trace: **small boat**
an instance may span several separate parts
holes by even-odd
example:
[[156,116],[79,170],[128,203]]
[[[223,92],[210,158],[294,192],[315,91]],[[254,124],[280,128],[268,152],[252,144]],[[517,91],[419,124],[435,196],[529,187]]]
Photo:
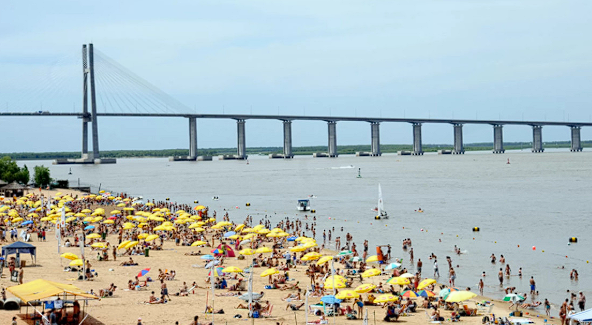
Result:
[[218,196],[214,196],[213,198],[212,196],[212,200],[216,201],[220,199],[219,198]]
[[70,167],[69,172],[68,174],[71,175],[72,173],[71,169]]
[[315,195],[310,195],[307,197],[312,198],[317,198],[317,196]]
[[298,200],[298,202],[297,207],[298,211],[309,211],[310,209],[310,200],[306,199],[300,199],[302,200]]
[[381,186],[379,183],[378,190],[378,199],[377,214],[375,217],[375,219],[387,219],[389,218],[387,213],[384,209],[384,206],[382,196]]

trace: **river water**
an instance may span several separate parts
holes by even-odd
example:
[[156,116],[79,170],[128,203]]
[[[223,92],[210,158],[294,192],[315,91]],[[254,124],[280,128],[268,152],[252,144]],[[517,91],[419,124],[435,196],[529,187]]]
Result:
[[[580,291],[592,296],[592,281],[590,241],[587,237],[592,229],[592,152],[571,153],[564,150],[539,154],[518,151],[497,155],[486,152],[475,152],[462,155],[443,155],[362,157],[342,156],[336,159],[300,157],[290,160],[268,159],[262,156],[251,156],[248,164],[244,161],[174,162],[159,158],[121,159],[115,165],[51,165],[50,161],[24,162],[30,166],[43,164],[50,167],[52,178],[99,185],[103,188],[143,196],[147,199],[163,200],[168,197],[173,201],[192,203],[196,200],[220,213],[227,208],[233,221],[241,222],[248,213],[256,220],[267,214],[274,223],[287,216],[304,218],[304,213],[296,212],[296,201],[314,193],[311,206],[316,210],[318,242],[322,242],[322,230],[334,227],[343,244],[346,232],[352,233],[361,253],[363,239],[369,239],[373,255],[375,245],[392,244],[392,256],[404,258],[404,266],[410,266],[408,253],[401,251],[402,238],[412,238],[416,262],[419,257],[424,263],[423,276],[430,276],[434,270],[428,257],[432,252],[438,256],[442,283],[449,281],[445,256],[451,256],[458,275],[456,285],[463,288],[468,286],[476,293],[479,277],[485,270],[485,295],[499,298],[504,295],[497,279],[500,263],[492,264],[489,257],[493,252],[498,258],[502,253],[511,267],[513,276],[504,280],[504,285],[516,286],[519,292],[529,292],[528,281],[533,275],[540,293],[539,300],[549,299],[553,304],[560,304],[568,295],[565,290]],[[373,220],[380,182],[385,206],[391,218],[387,220]],[[580,281],[570,281],[569,274],[574,267],[580,273]],[[459,256],[454,255],[453,246],[458,245],[465,253]],[[578,243],[569,245],[568,237],[578,237]],[[516,276],[520,266],[523,270],[523,279]],[[480,232],[472,232],[473,227],[480,227]],[[211,201],[213,196],[219,196],[219,201]],[[356,178],[360,167],[362,178]],[[415,212],[420,206],[425,213]]]

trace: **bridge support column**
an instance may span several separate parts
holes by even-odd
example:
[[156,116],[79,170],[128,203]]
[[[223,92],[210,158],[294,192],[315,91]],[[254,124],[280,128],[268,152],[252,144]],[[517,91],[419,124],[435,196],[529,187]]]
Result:
[[291,127],[292,121],[288,120],[284,120],[286,121],[283,121],[283,134],[284,138],[283,151],[283,158],[293,158],[292,147],[292,134]]
[[196,160],[197,158],[197,122],[195,117],[190,117],[188,118],[189,122],[189,159],[192,160]]
[[237,120],[237,154],[236,159],[247,159],[246,150],[245,124],[245,120],[241,119]]
[[423,155],[422,144],[422,139],[421,128],[422,124],[420,123],[412,123],[413,129],[413,150],[411,154],[414,155]]
[[91,114],[92,132],[93,152],[92,159],[100,159],[99,143],[98,132],[98,124],[96,104],[95,80],[94,61],[94,56],[93,45],[91,42],[89,45],[89,60],[90,84],[91,106]]
[[463,154],[465,153],[463,141],[463,124],[453,124],[454,136],[454,147],[452,153],[455,154]]
[[82,47],[83,83],[83,100],[82,104],[84,117],[83,115],[82,120],[82,150],[81,155],[82,159],[88,159],[88,123],[90,120],[87,115],[88,115],[88,60],[87,47],[85,43]]
[[336,128],[336,122],[334,121],[328,121],[328,157],[338,157],[337,150]]
[[493,153],[495,154],[504,153],[505,151],[503,145],[503,125],[493,125],[493,132],[494,130],[493,138],[494,136],[493,143]]
[[572,126],[570,127],[571,131],[571,147],[570,151],[573,152],[581,152],[583,149],[581,143],[581,135],[580,137],[581,131],[581,127],[577,126]]
[[542,126],[538,125],[532,125],[533,131],[532,153],[539,153],[544,152],[542,137]]
[[380,143],[380,123],[378,122],[372,122],[370,123],[371,127],[371,149],[370,156],[381,156]]

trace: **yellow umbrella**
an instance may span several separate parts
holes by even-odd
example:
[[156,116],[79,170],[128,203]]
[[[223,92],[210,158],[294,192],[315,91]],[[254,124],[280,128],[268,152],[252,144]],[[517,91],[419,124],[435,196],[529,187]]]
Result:
[[194,210],[198,211],[201,210],[205,209],[206,207],[202,205],[199,205],[195,207]]
[[333,281],[325,281],[324,285],[322,286],[326,289],[339,289],[347,287],[345,282],[335,281],[333,284]]
[[383,294],[379,296],[374,300],[374,303],[380,303],[393,302],[398,300],[399,299],[398,297],[391,294]]
[[129,243],[124,247],[127,249],[131,248],[137,245],[138,245],[139,242],[137,241],[133,241]]
[[320,258],[315,264],[319,266],[324,264],[333,259],[333,256],[324,256]]
[[96,248],[105,248],[108,246],[104,243],[93,243],[91,246],[91,247]]
[[127,205],[124,203],[119,203],[115,206],[120,207],[124,207]]
[[145,241],[152,241],[159,238],[159,235],[158,235],[152,234],[154,235],[150,235],[146,237]]
[[143,233],[138,235],[138,239],[144,239],[150,235],[147,233]]
[[239,252],[240,255],[253,255],[254,253],[252,249],[247,249],[249,248],[245,249],[244,249],[240,251]]
[[252,228],[245,228],[241,230],[243,231],[241,232],[246,233],[250,233],[255,232],[257,231]]
[[403,285],[411,284],[408,278],[397,277],[393,277],[387,281],[388,284],[404,286]]
[[207,244],[207,242],[199,240],[194,242],[190,245],[193,246],[199,246]]
[[13,223],[20,222],[24,220],[22,217],[19,217],[12,220]]
[[295,247],[291,247],[289,250],[292,252],[301,252],[306,250],[307,248],[308,247],[301,246],[297,246]]
[[263,277],[270,276],[276,274],[280,273],[279,272],[278,270],[274,268],[270,268],[263,272],[262,272],[260,276]]
[[468,291],[452,291],[445,300],[447,302],[461,302],[466,300],[471,299],[477,296],[475,293]]
[[336,282],[346,282],[346,278],[342,276],[338,275],[331,275],[326,278],[325,282],[332,282],[334,277]]
[[234,230],[236,232],[240,231],[241,230],[245,227],[245,224],[241,224],[237,226],[236,226]]
[[68,223],[73,221],[76,220],[76,217],[68,217],[70,218],[66,218],[65,221],[66,222]]
[[118,250],[123,248],[132,241],[128,240],[125,240],[127,241],[124,241],[120,244],[119,245],[117,249],[118,249]]
[[148,206],[154,206],[155,204],[151,202],[149,202],[144,205]]
[[223,269],[222,270],[223,273],[241,273],[244,271],[238,267],[230,266]]
[[257,231],[257,233],[262,234],[266,234],[270,233],[270,230],[268,229],[261,229]]
[[72,253],[66,252],[68,253],[64,253],[60,255],[63,259],[64,258],[71,260],[75,260],[78,259],[78,256]]
[[234,239],[235,240],[240,238],[241,237],[237,234],[233,235],[232,235],[227,238],[232,239]]
[[95,233],[91,234],[85,237],[88,239],[96,239],[101,238],[101,235],[97,234],[98,233]]
[[265,247],[262,247],[256,250],[255,253],[261,254],[262,253],[269,253],[273,252],[270,248],[263,246]]
[[114,224],[114,220],[109,219],[104,221],[103,220],[103,224]]
[[418,290],[424,289],[424,288],[429,286],[430,285],[437,282],[436,281],[435,279],[425,279],[421,281],[418,286]]
[[242,240],[246,240],[252,238],[256,236],[254,233],[250,233],[248,234],[242,238],[244,239]]
[[82,266],[84,265],[84,261],[81,259],[76,259],[72,260],[69,264],[71,266]]
[[362,277],[366,278],[380,275],[382,273],[381,270],[372,268],[374,269],[369,269],[365,271],[362,273]]
[[366,263],[377,262],[379,261],[377,255],[373,255],[371,256],[366,259]]
[[91,213],[93,212],[89,209],[84,209],[79,212],[83,213]]
[[356,292],[352,290],[341,290],[335,297],[338,299],[352,299],[359,298],[360,295]]
[[372,284],[362,284],[355,288],[357,289],[353,290],[358,293],[366,293],[372,291],[375,287],[376,289],[376,285]]

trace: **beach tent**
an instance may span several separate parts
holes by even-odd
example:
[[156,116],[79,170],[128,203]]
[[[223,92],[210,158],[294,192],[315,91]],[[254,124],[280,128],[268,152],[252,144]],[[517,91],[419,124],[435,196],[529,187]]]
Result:
[[576,321],[582,323],[591,323],[592,321],[592,309],[589,309],[584,311],[570,315],[567,317],[570,318],[570,323],[572,323],[572,321]]
[[[56,298],[60,298],[64,301],[73,300],[86,300],[94,299],[99,300],[99,298],[93,295],[89,294],[73,285],[60,283],[42,279],[39,279],[22,284],[6,288],[7,290],[27,304],[31,306],[44,318],[46,317],[30,303],[34,301],[44,301],[53,300]],[[87,313],[81,323],[88,317]]]
[[35,263],[36,263],[36,247],[30,244],[29,244],[22,242],[18,241],[11,244],[3,246],[2,249],[2,256],[6,259],[8,255],[15,254],[19,254],[19,255],[23,253],[28,254],[30,254]]
[[232,248],[228,245],[224,244],[220,244],[217,248],[217,249],[213,251],[217,251],[221,253],[214,253],[216,257],[222,256],[227,257],[235,257],[235,254]]

